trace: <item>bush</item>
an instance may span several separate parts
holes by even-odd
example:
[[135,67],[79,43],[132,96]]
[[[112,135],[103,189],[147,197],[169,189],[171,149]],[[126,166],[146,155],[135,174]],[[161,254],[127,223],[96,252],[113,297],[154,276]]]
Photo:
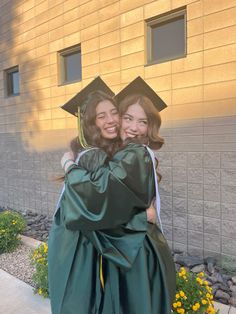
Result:
[[177,314],[212,314],[219,313],[214,308],[214,304],[212,292],[212,288],[208,286],[208,282],[206,281],[204,273],[195,274],[186,270],[184,267],[181,267],[179,272],[176,273],[176,277],[177,291],[174,302],[172,306],[172,313]]
[[0,213],[0,254],[6,252],[10,252],[14,250],[18,245],[20,243],[19,234],[24,231],[26,224],[26,222],[22,216],[18,213],[8,210],[7,210]]
[[38,248],[33,251],[31,257],[32,265],[35,266],[35,271],[33,275],[32,279],[36,286],[34,290],[34,292],[39,294],[46,298],[49,297],[48,282],[48,245],[45,243],[41,243]]

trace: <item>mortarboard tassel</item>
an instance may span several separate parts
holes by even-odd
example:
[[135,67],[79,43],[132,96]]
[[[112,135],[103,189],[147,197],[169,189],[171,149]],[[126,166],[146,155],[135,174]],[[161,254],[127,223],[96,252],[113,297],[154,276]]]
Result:
[[78,126],[78,136],[80,143],[83,148],[87,148],[90,146],[87,143],[86,139],[85,139],[82,125],[81,120],[81,115],[80,106],[78,106],[78,114],[77,118]]

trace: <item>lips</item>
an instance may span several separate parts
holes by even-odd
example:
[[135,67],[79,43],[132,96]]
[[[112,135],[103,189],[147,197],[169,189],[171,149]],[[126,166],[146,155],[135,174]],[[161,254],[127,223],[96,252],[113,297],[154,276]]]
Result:
[[125,133],[127,137],[132,138],[136,137],[137,135],[138,134],[129,133],[127,132]]
[[105,128],[105,131],[109,133],[113,133],[117,132],[117,126],[111,126],[113,127],[109,127]]

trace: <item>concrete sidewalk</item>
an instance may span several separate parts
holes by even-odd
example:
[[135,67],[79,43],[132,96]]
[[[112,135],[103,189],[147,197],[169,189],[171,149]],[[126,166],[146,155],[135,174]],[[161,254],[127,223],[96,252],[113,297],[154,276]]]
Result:
[[[50,303],[49,299],[45,299],[38,295],[34,295],[33,290],[31,286],[16,278],[4,271],[0,269],[0,314],[51,314]],[[225,305],[219,303],[215,303],[215,307],[220,310],[220,314],[236,314],[236,308]]]
[[219,309],[219,314],[236,314],[236,308],[228,305],[226,305],[219,303],[215,302],[215,309]]
[[4,271],[0,269],[0,314],[51,314],[49,299],[45,299],[38,295],[34,295],[32,287],[24,282],[16,278]]
[[[33,294],[33,287],[18,279],[6,272],[0,269],[0,314],[51,314],[50,303],[49,299],[46,299],[41,296]],[[36,240],[25,236],[21,236],[21,241],[26,245],[34,249],[38,247],[42,242]]]
[[[15,277],[0,269],[0,314],[51,314],[50,303],[49,299],[45,299],[42,297],[33,293],[33,288],[29,285]],[[230,306],[215,302],[215,308],[220,310],[220,314],[236,314],[236,308]],[[29,246],[35,248],[42,242],[23,236],[21,239],[24,244]]]

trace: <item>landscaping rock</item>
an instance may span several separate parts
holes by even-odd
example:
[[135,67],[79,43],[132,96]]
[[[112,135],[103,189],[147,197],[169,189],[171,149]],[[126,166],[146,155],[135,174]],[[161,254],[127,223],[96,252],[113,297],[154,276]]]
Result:
[[236,292],[236,284],[234,284],[236,276],[233,277],[228,274],[222,274],[221,268],[216,264],[216,260],[211,257],[204,259],[204,262],[201,258],[188,256],[187,257],[186,253],[175,252],[174,256],[175,265],[177,270],[179,270],[181,266],[185,266],[186,270],[190,270],[195,273],[199,273],[203,271],[210,286],[211,286],[213,295],[214,295],[214,299],[221,303],[230,305],[235,306]]
[[235,294],[236,292],[236,285],[234,285],[230,287],[230,291],[234,292]]
[[183,266],[186,266],[191,268],[195,266],[203,263],[203,259],[194,256],[190,256],[183,254],[175,254],[174,259],[175,262]]
[[52,220],[48,218],[45,214],[38,214],[34,212],[30,211],[26,213],[22,213],[27,222],[27,226],[23,234],[23,235],[31,237],[37,240],[43,241],[47,241],[48,239],[49,231],[51,227]]
[[191,267],[191,271],[194,273],[198,273],[206,271],[205,270],[205,265],[204,264],[200,264],[201,265],[194,266],[192,269]]
[[231,297],[229,301],[229,302],[232,306],[236,307],[236,297]]
[[216,272],[216,274],[215,272],[212,276],[208,277],[209,279],[212,283],[216,283],[218,282],[223,284],[224,282],[224,281],[221,274]]
[[227,293],[219,289],[219,290],[216,291],[215,298],[218,299],[223,299],[227,301],[229,301],[230,297],[231,296]]

